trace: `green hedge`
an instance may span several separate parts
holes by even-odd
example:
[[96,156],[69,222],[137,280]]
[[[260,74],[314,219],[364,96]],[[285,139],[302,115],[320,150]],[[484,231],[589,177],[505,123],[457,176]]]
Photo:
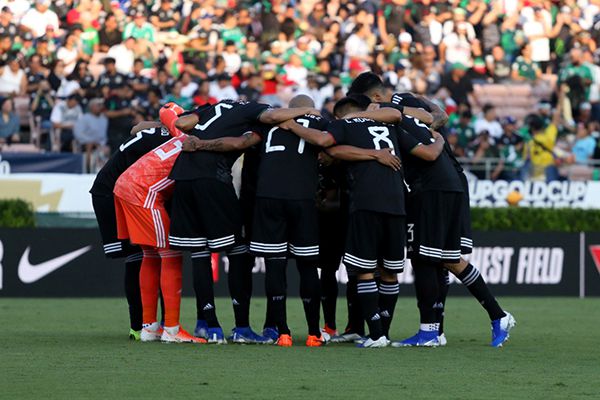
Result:
[[[510,207],[506,208],[472,208],[472,224],[473,230],[482,231],[506,231],[529,232],[547,232],[552,231],[561,232],[600,231],[600,210],[564,209],[536,208],[519,208]],[[35,227],[35,217],[32,205],[22,200],[0,200],[0,227]]]
[[521,208],[510,207],[506,208],[472,208],[472,226],[473,230],[484,231],[507,231],[530,232],[565,232],[600,231],[600,210],[593,210],[571,209],[565,208],[561,209],[541,208]]
[[35,227],[35,222],[33,206],[29,203],[18,199],[11,199],[9,200],[0,200],[0,227],[20,228],[25,227]]

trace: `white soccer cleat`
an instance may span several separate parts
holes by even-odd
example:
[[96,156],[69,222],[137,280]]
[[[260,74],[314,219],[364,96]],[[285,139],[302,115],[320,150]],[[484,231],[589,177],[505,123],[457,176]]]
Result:
[[143,324],[148,325],[142,328],[140,335],[140,341],[145,342],[160,341],[163,331],[163,329],[158,322],[154,322],[150,324]]
[[160,340],[165,343],[206,343],[206,340],[202,338],[198,338],[191,335],[186,331],[178,325],[170,328],[164,327]]
[[376,340],[370,339],[372,338],[368,338],[362,343],[357,345],[357,347],[362,348],[378,348],[387,347],[390,343],[390,341],[384,336],[382,336]]
[[441,333],[438,337],[439,346],[446,346],[447,342],[447,339],[444,333]]

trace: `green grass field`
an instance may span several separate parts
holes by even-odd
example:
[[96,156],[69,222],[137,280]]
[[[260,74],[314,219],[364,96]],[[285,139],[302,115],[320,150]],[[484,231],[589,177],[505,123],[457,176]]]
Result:
[[[503,298],[500,303],[515,315],[518,323],[508,344],[502,349],[489,348],[490,330],[486,314],[472,298],[449,298],[446,328],[449,343],[447,347],[434,349],[414,348],[357,349],[350,345],[330,345],[324,348],[306,348],[300,300],[289,300],[290,327],[295,335],[295,346],[291,348],[264,346],[167,345],[158,343],[135,343],[127,340],[128,325],[124,299],[10,299],[2,298],[0,302],[0,399],[162,399],[318,399],[600,399],[600,299],[537,298]],[[393,339],[401,339],[414,333],[418,320],[414,299],[400,298],[393,329]],[[229,329],[232,322],[231,308],[225,299],[217,302],[222,323]],[[184,325],[193,329],[193,301],[185,298],[183,305]],[[253,324],[259,328],[264,311],[264,301],[253,302]]]

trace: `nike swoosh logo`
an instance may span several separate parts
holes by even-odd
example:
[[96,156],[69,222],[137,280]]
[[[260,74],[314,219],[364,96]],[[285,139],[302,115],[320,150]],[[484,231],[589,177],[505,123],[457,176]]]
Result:
[[33,266],[29,261],[30,247],[27,247],[20,260],[18,267],[18,275],[21,281],[27,284],[35,282],[47,275],[60,268],[90,250],[92,246],[86,246],[82,248]]

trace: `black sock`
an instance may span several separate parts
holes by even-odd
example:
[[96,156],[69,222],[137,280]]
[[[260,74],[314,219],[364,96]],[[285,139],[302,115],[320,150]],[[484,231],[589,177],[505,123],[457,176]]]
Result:
[[460,273],[457,277],[467,288],[471,293],[480,303],[487,312],[491,320],[495,320],[503,317],[506,315],[490,291],[477,268],[470,264],[469,264],[462,273]]
[[272,305],[273,301],[271,297],[267,296],[266,307],[265,320],[263,325],[263,329],[266,328],[276,328],[276,322],[273,315]]
[[252,281],[252,258],[246,253],[236,254],[228,255],[229,263],[228,284],[233,306],[236,327],[249,327],[249,312],[251,292],[248,292],[248,281]]
[[366,321],[369,328],[369,335],[373,340],[377,340],[383,335],[383,331],[381,317],[379,313],[379,297],[378,288],[375,279],[366,279],[368,280],[359,279],[357,283],[357,298],[363,317]]
[[348,315],[348,321],[345,332],[351,332],[356,333],[361,336],[364,336],[365,332],[364,327],[364,319],[358,303],[357,294],[357,284],[358,280],[357,276],[353,275],[348,277],[346,292]]
[[204,319],[210,328],[216,327],[220,327],[216,314],[216,309],[214,295],[214,288],[211,261],[210,253],[207,251],[192,253],[193,277],[193,281],[196,297],[197,319]]
[[383,333],[385,336],[389,338],[389,331],[393,317],[395,308],[397,302],[399,291],[399,282],[391,282],[381,281],[379,285],[379,307],[382,325]]
[[439,334],[441,335],[444,331],[444,321],[446,300],[449,289],[450,279],[448,270],[445,268],[438,268],[438,298],[435,307],[436,307],[437,319],[439,322]]
[[414,282],[416,293],[418,307],[420,315],[420,323],[423,324],[437,323],[437,309],[434,307],[439,297],[438,288],[438,270],[442,265],[416,258],[412,260],[414,275]]
[[314,262],[297,259],[297,266],[300,277],[300,296],[302,300],[308,327],[308,334],[311,335],[320,336],[320,285],[317,267]]
[[336,269],[329,266],[324,266],[321,270],[321,275],[320,279],[321,287],[321,298],[323,311],[324,321],[327,326],[328,327],[334,330],[336,329],[336,311],[338,292],[338,285],[336,277]]
[[271,301],[271,315],[280,334],[290,334],[289,326],[287,326],[286,303],[287,282],[286,275],[287,259],[283,258],[265,258],[266,273],[265,280],[265,289],[267,296]]
[[142,307],[139,277],[142,259],[140,254],[139,260],[135,260],[134,255],[127,257],[134,261],[126,261],[125,266],[125,272],[124,281],[126,297],[128,304],[130,323],[130,328],[136,331],[140,331],[142,328]]

